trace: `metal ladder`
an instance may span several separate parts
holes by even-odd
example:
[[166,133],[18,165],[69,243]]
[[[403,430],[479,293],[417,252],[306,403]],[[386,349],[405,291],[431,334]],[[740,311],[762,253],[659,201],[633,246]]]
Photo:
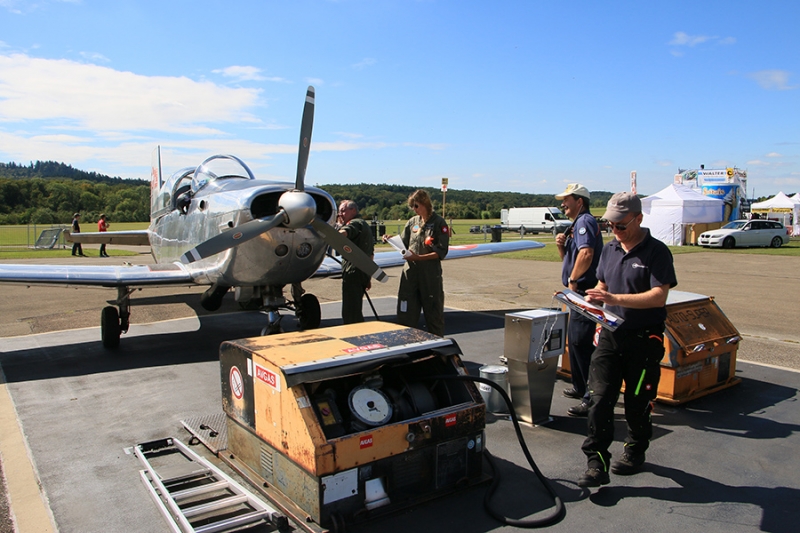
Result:
[[175,533],[208,533],[225,532],[244,529],[260,525],[270,531],[285,527],[288,521],[284,515],[255,496],[208,461],[196,454],[178,439],[167,438],[136,445],[132,450],[146,469],[139,472],[145,485],[170,526]]

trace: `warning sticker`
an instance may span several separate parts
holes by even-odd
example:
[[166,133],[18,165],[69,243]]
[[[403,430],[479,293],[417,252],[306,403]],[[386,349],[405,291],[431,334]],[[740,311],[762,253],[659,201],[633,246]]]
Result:
[[450,415],[448,415],[445,419],[445,425],[446,427],[450,427],[455,425],[457,420],[457,416],[454,414]]
[[379,349],[386,348],[386,346],[382,344],[378,343],[371,344],[354,347],[348,348],[342,350],[346,353],[354,353]]
[[232,366],[230,371],[229,380],[231,391],[235,398],[241,400],[243,396],[244,386],[242,376],[237,366]]
[[361,437],[359,443],[360,445],[360,449],[370,448],[373,444],[373,437],[370,433],[370,435],[364,436]]
[[265,383],[277,391],[281,391],[280,376],[273,372],[257,364],[255,365],[256,373],[256,378]]

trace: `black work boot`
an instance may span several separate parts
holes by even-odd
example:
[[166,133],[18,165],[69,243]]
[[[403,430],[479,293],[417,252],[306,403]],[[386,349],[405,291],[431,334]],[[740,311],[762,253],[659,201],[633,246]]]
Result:
[[645,461],[645,454],[643,453],[637,454],[626,449],[620,459],[612,463],[611,470],[614,473],[618,475],[630,475],[635,474],[642,470],[642,467]]
[[577,482],[578,486],[587,488],[598,487],[609,484],[610,480],[608,472],[601,468],[590,466]]

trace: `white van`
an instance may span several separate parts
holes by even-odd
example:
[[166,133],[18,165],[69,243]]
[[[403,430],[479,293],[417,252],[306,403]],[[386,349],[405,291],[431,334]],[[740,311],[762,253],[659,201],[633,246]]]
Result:
[[504,230],[509,231],[518,231],[523,234],[526,233],[532,233],[537,234],[541,232],[555,234],[564,232],[571,226],[571,222],[557,207],[525,207],[521,208],[501,209],[501,224]]

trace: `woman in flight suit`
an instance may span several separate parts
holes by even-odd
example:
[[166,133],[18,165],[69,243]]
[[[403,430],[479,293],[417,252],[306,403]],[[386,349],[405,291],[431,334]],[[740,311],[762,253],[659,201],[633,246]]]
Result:
[[[416,214],[407,223],[401,235],[402,240],[408,252],[405,257],[406,261],[401,277],[398,294],[397,312],[398,324],[418,328],[420,312],[424,312],[428,332],[440,336],[444,336],[444,296],[441,261],[447,255],[449,244],[450,230],[444,219],[433,211],[431,200],[427,192],[423,190],[417,190],[408,197],[408,205]],[[385,235],[384,240],[390,237]]]

